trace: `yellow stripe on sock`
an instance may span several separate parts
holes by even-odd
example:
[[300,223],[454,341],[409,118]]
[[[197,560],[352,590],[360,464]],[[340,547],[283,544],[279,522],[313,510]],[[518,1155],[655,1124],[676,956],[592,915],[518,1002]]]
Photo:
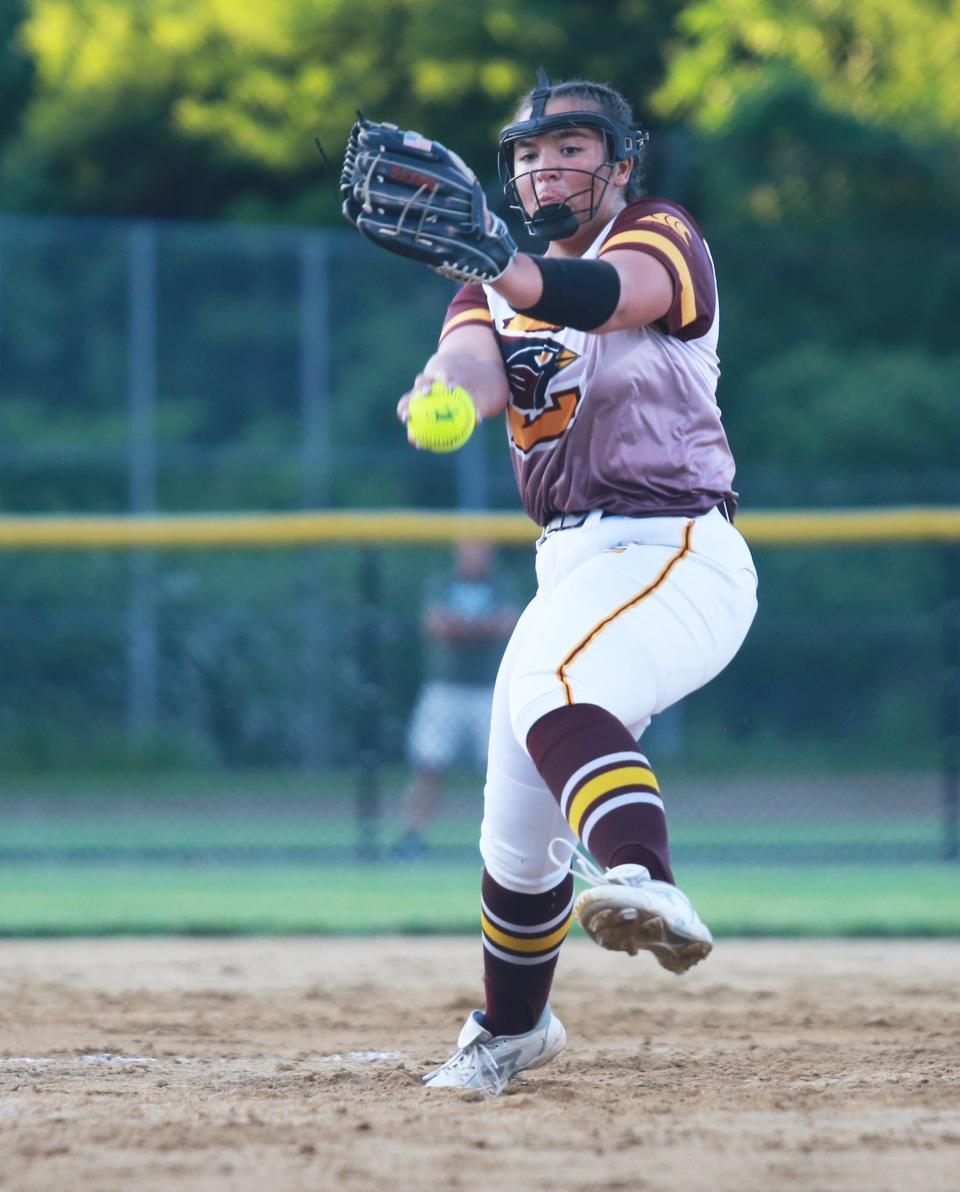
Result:
[[659,786],[652,771],[642,766],[626,766],[602,773],[584,784],[571,801],[567,810],[567,819],[575,833],[579,836],[581,825],[591,805],[604,795],[618,788],[638,786],[652,789],[659,793]]
[[569,930],[572,918],[572,914],[554,931],[549,935],[535,938],[514,935],[503,932],[493,925],[485,914],[481,913],[481,923],[483,932],[492,942],[513,951],[529,953],[549,949],[562,942]]

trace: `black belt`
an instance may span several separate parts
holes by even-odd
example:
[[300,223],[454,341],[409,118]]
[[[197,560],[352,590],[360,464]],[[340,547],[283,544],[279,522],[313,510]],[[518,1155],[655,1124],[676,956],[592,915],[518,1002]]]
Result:
[[[544,535],[548,535],[557,531],[582,527],[590,516],[592,511],[573,512],[558,514],[548,520],[543,529]],[[606,511],[600,511],[597,520],[614,515]]]
[[[543,538],[557,531],[582,527],[594,511],[579,511],[558,514],[548,520],[542,531]],[[639,517],[703,516],[703,513],[693,514],[665,512],[647,513],[617,514],[603,509],[596,520],[616,516]],[[729,524],[734,524],[733,504],[723,499],[715,507]]]

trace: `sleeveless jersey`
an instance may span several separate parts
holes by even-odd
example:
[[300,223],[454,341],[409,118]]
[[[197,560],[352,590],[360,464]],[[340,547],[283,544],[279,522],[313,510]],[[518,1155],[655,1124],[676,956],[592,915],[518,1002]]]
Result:
[[714,268],[707,245],[695,221],[681,206],[660,198],[646,198],[621,210],[583,254],[583,259],[600,258],[609,251],[630,250],[651,254],[667,268],[673,282],[673,302],[665,317],[655,324],[600,334],[556,326],[518,313],[489,286],[466,285],[458,291],[448,309],[440,341],[455,328],[470,324],[488,324],[497,338],[509,382],[507,426],[515,475],[525,510],[541,526],[555,514],[600,509],[619,516],[700,515],[723,501],[734,507],[734,463],[716,405],[718,308]]

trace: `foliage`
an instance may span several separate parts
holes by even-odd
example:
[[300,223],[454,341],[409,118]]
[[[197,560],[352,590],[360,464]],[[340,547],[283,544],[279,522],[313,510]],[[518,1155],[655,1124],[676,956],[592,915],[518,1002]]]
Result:
[[788,76],[809,81],[823,109],[871,128],[904,130],[910,137],[955,136],[960,130],[960,92],[956,85],[960,56],[960,2],[954,0],[805,0],[693,0],[678,17],[678,48],[671,58],[669,78],[655,97],[657,109],[672,114],[687,113],[698,128],[723,134],[735,124],[742,104],[771,89],[771,82]]
[[0,168],[6,209],[336,221],[337,202],[312,145],[317,136],[335,165],[356,108],[424,130],[457,148],[485,176],[493,178],[492,138],[541,62],[556,76],[586,75],[611,80],[625,90],[644,122],[683,130],[654,140],[653,173],[686,189],[711,217],[770,224],[797,220],[830,225],[955,212],[960,185],[957,137],[960,127],[960,0],[667,0],[610,0],[599,17],[589,0],[532,0],[521,9],[507,0],[267,0],[255,6],[198,0],[13,0],[0,18],[7,48],[0,57]]
[[[0,205],[6,212],[325,224],[339,231],[324,237],[328,340],[301,321],[306,241],[298,229],[159,223],[156,239],[158,505],[163,509],[290,508],[306,499],[302,422],[306,346],[326,354],[316,368],[331,451],[321,460],[327,502],[345,505],[453,504],[461,461],[405,455],[392,407],[434,341],[449,283],[382,257],[347,231],[312,140],[318,136],[334,166],[356,109],[421,130],[455,147],[494,187],[495,134],[542,62],[553,78],[586,75],[614,82],[652,129],[651,185],[689,205],[706,230],[720,274],[723,376],[719,393],[747,505],[956,499],[960,165],[960,0],[528,0],[258,0],[11,0],[0,8]],[[3,220],[0,307],[2,506],[13,511],[126,508],[132,228],[122,222]],[[784,552],[763,562],[764,611],[738,667],[704,693],[699,727],[732,723],[821,735],[850,715],[849,736],[887,722],[918,739],[931,732],[932,709],[901,694],[929,688],[936,665],[933,637],[901,614],[941,588],[933,558],[898,573],[852,551],[836,567]],[[229,605],[233,591],[255,586],[249,575],[197,582],[183,566],[160,593],[159,663],[173,706],[163,711],[183,749],[237,763],[296,758],[304,737],[288,687],[310,687],[297,644],[305,581],[295,567],[250,570],[265,585],[262,603],[241,613]],[[6,648],[12,672],[27,676],[0,712],[5,742],[25,715],[31,731],[48,715],[86,747],[98,724],[124,709],[126,572],[81,582],[56,560],[11,570]],[[775,701],[767,691],[771,670],[820,676]],[[495,504],[516,505],[507,456],[498,442]],[[870,623],[853,625],[835,602],[864,608],[858,589],[877,602]],[[351,641],[351,611],[329,600],[333,636]],[[412,683],[412,661],[387,644],[393,669]],[[318,587],[350,594],[352,580],[330,574]],[[397,725],[411,692],[390,695]],[[870,672],[883,644],[889,677]],[[394,607],[413,608],[412,578]],[[346,707],[337,740],[351,740]],[[268,695],[279,721],[263,718]]]
[[20,134],[5,152],[6,205],[17,208],[172,215],[244,214],[336,218],[336,205],[324,187],[313,142],[317,136],[336,160],[358,107],[402,124],[421,126],[492,172],[492,139],[518,94],[532,84],[534,68],[542,61],[557,75],[586,73],[655,83],[663,72],[660,51],[679,1],[619,0],[606,6],[608,21],[599,21],[590,2],[533,0],[520,11],[506,0],[264,0],[255,6],[200,0],[32,0],[20,40],[37,72],[36,86]]
[[868,0],[856,4],[832,0],[695,0],[681,12],[666,79],[650,101],[661,118],[678,121],[699,134],[691,172],[697,177],[696,192],[712,211],[737,224],[809,225],[834,227],[897,226],[944,218],[955,224],[960,187],[960,3],[956,0]]
[[960,354],[937,360],[916,349],[884,348],[845,350],[809,343],[795,345],[751,373],[744,395],[753,412],[749,424],[742,427],[739,441],[746,451],[763,456],[768,466],[787,469],[802,460],[804,468],[842,469],[866,464],[874,474],[907,467],[920,458],[933,468],[953,465],[960,436],[960,409],[955,402],[944,402],[944,393],[960,393]]

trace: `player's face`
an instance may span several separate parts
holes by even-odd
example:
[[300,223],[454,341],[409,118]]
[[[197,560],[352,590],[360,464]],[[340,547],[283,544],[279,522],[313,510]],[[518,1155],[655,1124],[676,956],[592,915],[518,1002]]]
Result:
[[[621,175],[624,170],[608,162],[605,139],[598,130],[586,128],[563,129],[517,141],[514,146],[513,167],[518,194],[529,216],[548,204],[567,202],[576,215],[588,211],[599,202],[598,209],[590,224],[605,223],[616,209],[623,205],[622,184],[604,187],[604,179]],[[570,111],[582,111],[587,106],[582,99],[562,98],[549,101],[544,112],[549,115]],[[520,118],[526,118],[530,112],[524,112]]]

